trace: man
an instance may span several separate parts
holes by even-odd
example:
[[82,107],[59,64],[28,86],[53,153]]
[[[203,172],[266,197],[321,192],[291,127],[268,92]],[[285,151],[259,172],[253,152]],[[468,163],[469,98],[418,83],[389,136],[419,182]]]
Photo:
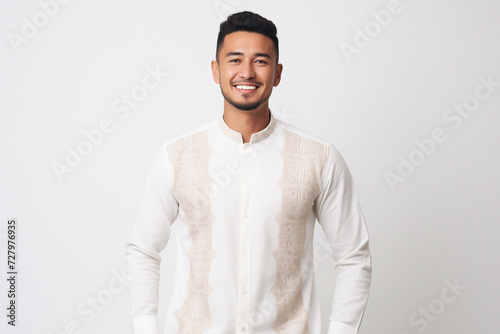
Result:
[[278,42],[275,24],[252,12],[241,12],[230,16],[220,27],[215,60],[211,63],[214,81],[219,84],[224,98],[224,112],[217,120],[187,134],[171,140],[161,146],[149,170],[141,203],[126,250],[128,279],[134,328],[137,334],[159,334],[157,314],[160,256],[169,238],[171,225],[177,223],[178,258],[175,276],[175,288],[164,330],[165,334],[182,333],[188,334],[269,333],[320,334],[320,310],[315,288],[313,261],[313,231],[316,218],[321,225],[331,246],[337,270],[337,277],[328,334],[350,334],[357,333],[367,301],[371,277],[371,264],[367,232],[351,176],[339,152],[331,145],[273,117],[268,105],[272,89],[280,83],[282,66],[278,61]]

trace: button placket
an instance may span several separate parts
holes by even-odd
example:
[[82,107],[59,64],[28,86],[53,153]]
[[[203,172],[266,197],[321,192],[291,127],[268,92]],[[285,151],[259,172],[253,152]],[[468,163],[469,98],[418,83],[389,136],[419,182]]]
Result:
[[249,312],[249,293],[250,271],[250,254],[251,226],[251,207],[252,179],[253,157],[250,144],[244,144],[241,153],[241,202],[240,235],[240,246],[239,287],[238,316],[237,323],[240,332],[248,332]]

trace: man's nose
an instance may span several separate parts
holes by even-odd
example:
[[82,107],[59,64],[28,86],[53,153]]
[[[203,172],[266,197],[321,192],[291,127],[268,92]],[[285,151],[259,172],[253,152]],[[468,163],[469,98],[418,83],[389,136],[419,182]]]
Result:
[[240,67],[239,76],[243,78],[252,78],[256,75],[255,74],[253,67],[253,63],[248,61],[244,61]]

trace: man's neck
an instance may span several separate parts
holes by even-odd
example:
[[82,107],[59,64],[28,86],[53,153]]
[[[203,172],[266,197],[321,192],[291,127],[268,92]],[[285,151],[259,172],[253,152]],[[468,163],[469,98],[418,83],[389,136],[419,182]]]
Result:
[[244,143],[248,143],[253,133],[259,132],[266,128],[270,121],[270,113],[267,103],[254,110],[246,111],[237,109],[231,106],[233,108],[224,108],[224,120],[228,127],[242,135],[243,141]]

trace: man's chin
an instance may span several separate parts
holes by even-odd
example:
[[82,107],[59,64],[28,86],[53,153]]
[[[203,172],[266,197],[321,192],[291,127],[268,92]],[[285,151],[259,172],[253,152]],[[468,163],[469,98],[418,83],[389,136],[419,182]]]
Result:
[[238,109],[244,111],[252,111],[257,109],[260,105],[260,104],[258,105],[233,105]]
[[243,111],[252,111],[256,109],[262,105],[264,101],[250,102],[244,102],[240,103],[230,99],[228,99],[224,93],[221,87],[221,91],[225,101],[237,109]]
[[239,110],[246,111],[251,111],[256,109],[262,105],[262,102],[248,103],[238,103],[233,101],[229,101],[225,100],[234,107]]

